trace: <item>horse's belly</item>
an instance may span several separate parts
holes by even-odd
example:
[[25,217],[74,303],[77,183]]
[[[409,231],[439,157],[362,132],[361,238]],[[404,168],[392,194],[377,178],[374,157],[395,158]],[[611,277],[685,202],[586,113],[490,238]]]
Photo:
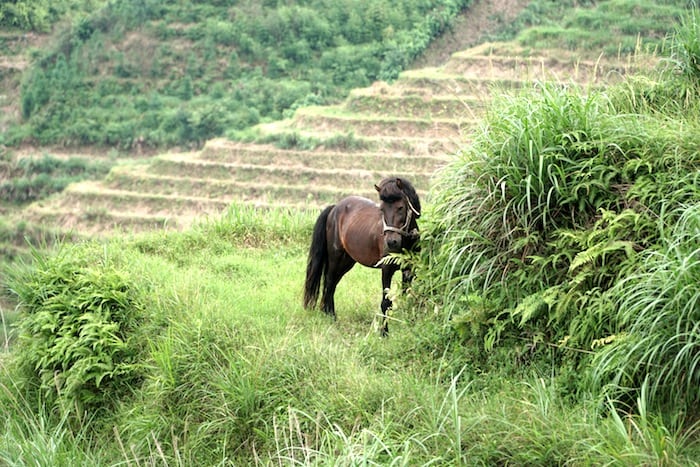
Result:
[[366,266],[375,267],[382,255],[383,231],[380,212],[376,204],[363,198],[357,198],[351,200],[344,206],[339,218],[339,233],[343,248],[355,261]]

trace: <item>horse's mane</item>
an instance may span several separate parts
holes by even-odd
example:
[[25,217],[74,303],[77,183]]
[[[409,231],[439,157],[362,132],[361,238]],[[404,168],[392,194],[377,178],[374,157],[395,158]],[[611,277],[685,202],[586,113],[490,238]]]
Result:
[[411,183],[403,177],[390,177],[382,180],[377,187],[380,199],[385,202],[394,202],[405,196],[417,212],[415,217],[420,217],[421,209],[420,201],[417,192]]

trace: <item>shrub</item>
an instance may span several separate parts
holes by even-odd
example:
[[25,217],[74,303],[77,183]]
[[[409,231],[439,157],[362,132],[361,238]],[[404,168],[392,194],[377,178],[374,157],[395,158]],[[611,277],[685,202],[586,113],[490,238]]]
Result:
[[115,401],[129,393],[142,377],[139,355],[144,349],[135,337],[136,331],[144,322],[144,302],[139,288],[133,278],[117,267],[112,259],[103,256],[104,252],[98,244],[88,247],[80,246],[60,248],[53,256],[43,257],[37,252],[34,256],[35,263],[31,269],[18,264],[12,272],[9,287],[21,306],[22,316],[18,325],[18,341],[12,355],[13,361],[24,379],[16,381],[18,387],[25,392],[29,400],[45,400],[49,406],[57,405],[65,413],[80,417],[98,410],[108,410]]
[[594,381],[601,387],[611,383],[612,395],[618,398],[633,388],[637,390],[647,383],[649,399],[657,408],[660,404],[668,412],[682,411],[686,408],[699,406],[700,396],[697,389],[700,384],[700,291],[697,286],[700,281],[700,203],[681,208],[676,225],[661,225],[661,248],[644,252],[636,268],[615,285],[610,295],[617,311],[617,332],[609,338],[612,343],[596,356],[593,368]]

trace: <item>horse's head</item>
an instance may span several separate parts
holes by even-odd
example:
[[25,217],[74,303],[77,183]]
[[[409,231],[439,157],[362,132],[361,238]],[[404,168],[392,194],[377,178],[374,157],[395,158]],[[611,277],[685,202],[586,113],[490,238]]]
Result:
[[417,220],[420,216],[421,205],[416,192],[411,183],[402,178],[388,178],[383,180],[375,187],[379,194],[380,202],[379,208],[382,214],[385,252],[399,252],[403,249],[410,249],[416,242],[418,238],[418,229]]

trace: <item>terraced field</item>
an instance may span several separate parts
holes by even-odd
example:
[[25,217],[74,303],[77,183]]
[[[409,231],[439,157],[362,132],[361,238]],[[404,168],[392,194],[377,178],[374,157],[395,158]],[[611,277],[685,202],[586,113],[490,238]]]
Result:
[[221,139],[208,141],[201,151],[188,153],[169,153],[114,168],[106,179],[72,185],[60,195],[28,207],[25,217],[34,221],[86,233],[106,233],[116,229],[130,231],[158,228],[182,229],[207,216],[218,216],[234,203],[259,207],[282,206],[292,209],[318,209],[348,194],[359,194],[375,199],[373,185],[385,176],[400,175],[411,179],[424,196],[429,190],[432,176],[461,145],[468,144],[469,134],[493,93],[505,89],[532,85],[534,80],[552,80],[562,84],[573,81],[599,86],[618,79],[637,65],[610,60],[580,61],[565,53],[553,51],[545,56],[525,57],[511,45],[487,44],[453,55],[443,66],[404,72],[393,84],[377,83],[370,87],[353,91],[343,104],[336,106],[302,108],[290,119],[257,127],[256,131],[262,141],[317,141],[315,149],[280,149],[271,144],[233,142]]

